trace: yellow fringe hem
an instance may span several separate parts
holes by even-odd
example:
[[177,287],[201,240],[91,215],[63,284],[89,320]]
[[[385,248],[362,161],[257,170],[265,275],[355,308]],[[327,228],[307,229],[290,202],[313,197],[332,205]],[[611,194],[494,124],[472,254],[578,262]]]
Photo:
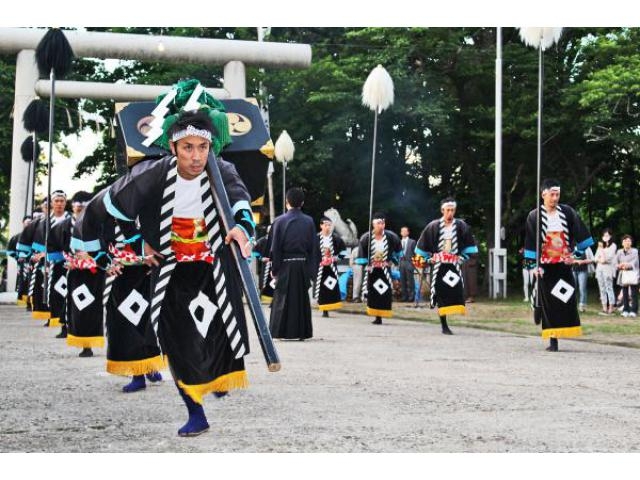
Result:
[[60,318],[58,317],[51,317],[49,320],[49,327],[59,327],[63,324],[60,323]]
[[20,299],[17,300],[17,305],[20,306],[26,306],[27,303],[26,300]]
[[392,310],[383,310],[367,307],[367,315],[372,316],[378,316],[387,318],[391,318],[393,314]]
[[580,325],[575,327],[555,328],[542,330],[542,339],[554,338],[558,338],[577,337],[582,335],[582,329]]
[[441,315],[445,315],[460,314],[465,315],[466,313],[466,309],[464,305],[451,305],[453,306],[439,307],[438,310],[438,314]]
[[261,297],[261,301],[266,302],[271,302],[273,298],[268,296],[262,295]]
[[118,375],[127,376],[142,375],[166,369],[167,365],[166,358],[164,358],[160,355],[142,360],[128,361],[117,361],[107,360],[106,371],[111,374]]
[[45,311],[32,311],[31,314],[33,319],[36,320],[47,320],[51,318],[51,312]]
[[28,295],[22,295],[20,299],[22,301],[26,302],[28,299],[29,298]]
[[104,336],[94,337],[79,337],[67,334],[66,342],[68,346],[83,348],[104,347]]
[[341,308],[342,308],[343,304],[342,302],[338,302],[336,303],[330,304],[318,305],[319,310],[322,311],[326,311],[335,310]]
[[195,385],[186,385],[180,380],[177,382],[181,389],[195,402],[202,405],[204,395],[214,392],[224,392],[234,389],[245,388],[249,385],[245,369],[240,371],[235,371],[225,375],[223,375],[208,383]]

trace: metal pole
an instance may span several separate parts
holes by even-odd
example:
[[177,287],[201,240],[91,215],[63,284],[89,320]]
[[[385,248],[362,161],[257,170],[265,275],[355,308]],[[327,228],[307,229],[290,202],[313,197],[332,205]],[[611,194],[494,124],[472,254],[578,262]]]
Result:
[[33,144],[32,149],[32,157],[30,163],[29,161],[26,183],[26,190],[24,212],[24,216],[30,213],[29,206],[29,201],[31,197],[30,193],[32,165],[35,160],[36,146],[36,141],[35,132],[33,132],[32,135]]
[[[540,223],[540,213],[541,203],[539,198],[541,185],[541,170],[542,130],[543,80],[543,57],[542,42],[540,42],[539,51],[538,99],[537,146],[537,169],[536,196],[537,207],[536,212],[536,271],[539,272],[540,264],[540,242],[541,238]],[[541,308],[540,299],[539,276],[536,282],[536,297],[535,306]]]
[[495,88],[495,187],[494,210],[494,254],[492,259],[493,263],[493,298],[498,299],[500,288],[500,280],[496,274],[500,271],[500,257],[498,252],[501,247],[501,208],[502,186],[502,156],[501,143],[502,139],[501,135],[502,123],[502,36],[501,27],[497,27],[496,34]]
[[275,218],[275,208],[273,194],[274,196],[273,185],[273,170],[274,172],[273,161],[269,162],[267,181],[268,179],[268,185],[269,207],[269,217],[270,221],[268,222],[271,224]]
[[[50,74],[51,89],[49,119],[49,147],[48,170],[47,200],[50,206],[52,206],[51,197],[52,175],[52,162],[54,135],[54,113],[55,91],[55,71],[51,69]],[[49,300],[48,296],[49,288],[49,280],[50,282],[48,267],[48,242],[51,224],[50,218],[51,212],[51,208],[47,213],[47,218],[45,218],[45,252],[44,263],[45,267],[44,272],[44,281],[43,290],[48,306]]]
[[373,200],[374,190],[375,168],[377,138],[378,109],[377,107],[375,111],[374,122],[373,140],[372,161],[371,177],[370,196],[369,215],[369,219],[368,228],[370,233],[369,236],[369,245],[367,255],[368,265],[370,262],[370,254],[373,234],[372,233],[372,220]]
[[283,207],[282,214],[286,213],[286,177],[287,161],[283,159],[283,182],[282,191]]

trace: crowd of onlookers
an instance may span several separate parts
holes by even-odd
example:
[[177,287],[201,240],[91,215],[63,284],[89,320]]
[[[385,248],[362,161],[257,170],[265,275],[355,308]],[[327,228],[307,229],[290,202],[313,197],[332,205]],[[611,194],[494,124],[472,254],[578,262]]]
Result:
[[[579,311],[585,312],[587,303],[588,279],[590,275],[595,275],[598,287],[601,306],[601,315],[611,315],[618,311],[625,317],[635,317],[638,311],[639,267],[638,249],[633,248],[633,238],[629,235],[623,235],[621,239],[621,248],[617,247],[611,229],[605,228],[597,244],[595,255],[589,247],[582,256],[577,258],[572,267],[578,294]],[[523,266],[524,300],[528,302],[532,286],[533,270]]]

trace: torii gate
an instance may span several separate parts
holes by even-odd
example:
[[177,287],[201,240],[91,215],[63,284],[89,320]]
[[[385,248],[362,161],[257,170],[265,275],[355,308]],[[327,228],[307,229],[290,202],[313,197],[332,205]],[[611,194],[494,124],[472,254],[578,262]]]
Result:
[[[176,63],[180,62],[205,64],[224,65],[224,89],[206,89],[213,96],[218,99],[246,97],[245,65],[278,68],[307,68],[311,62],[311,46],[306,44],[230,40],[79,31],[64,31],[76,57],[109,58]],[[21,157],[20,150],[21,144],[29,134],[24,128],[22,120],[25,109],[35,97],[49,97],[51,92],[49,80],[40,80],[35,60],[35,49],[47,30],[26,28],[0,28],[0,54],[17,54],[16,68],[10,197],[10,213],[9,232],[10,236],[22,230],[24,200],[29,193],[27,185],[28,167]],[[56,96],[63,98],[86,98],[121,101],[149,100],[168,90],[171,86],[158,86],[68,81],[56,81]],[[15,290],[16,265],[12,262],[8,263],[7,291]]]

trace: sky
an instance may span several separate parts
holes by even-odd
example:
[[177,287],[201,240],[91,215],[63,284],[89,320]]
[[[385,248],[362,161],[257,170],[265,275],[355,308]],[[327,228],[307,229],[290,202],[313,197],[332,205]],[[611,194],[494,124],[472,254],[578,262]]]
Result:
[[[54,147],[52,169],[52,191],[59,189],[64,190],[69,199],[78,190],[92,191],[99,176],[102,171],[97,170],[90,175],[85,175],[79,179],[73,179],[78,163],[93,152],[98,145],[99,137],[95,132],[91,126],[85,126],[78,134],[74,133],[64,137],[64,142],[68,147],[72,154],[71,159],[60,154]],[[47,189],[48,176],[46,174],[39,177],[39,183],[35,188],[36,197],[45,197]],[[44,141],[39,144],[46,159],[48,155],[48,142]]]

